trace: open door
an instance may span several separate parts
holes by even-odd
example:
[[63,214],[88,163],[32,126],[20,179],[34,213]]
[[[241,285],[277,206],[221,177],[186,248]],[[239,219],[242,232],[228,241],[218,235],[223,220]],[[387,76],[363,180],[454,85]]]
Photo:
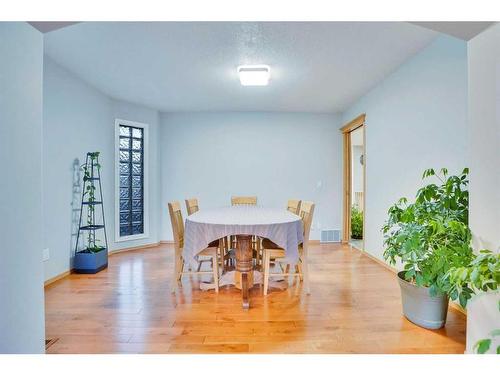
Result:
[[362,114],[341,128],[343,136],[343,219],[342,242],[351,244],[351,246],[364,251],[365,215],[365,168],[366,162],[365,149],[365,114]]

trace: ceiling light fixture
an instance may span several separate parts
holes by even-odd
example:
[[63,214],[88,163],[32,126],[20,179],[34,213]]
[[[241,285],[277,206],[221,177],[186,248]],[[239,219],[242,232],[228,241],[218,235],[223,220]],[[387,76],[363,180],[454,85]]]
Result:
[[266,65],[243,65],[239,66],[237,70],[239,75],[241,85],[246,86],[264,86],[268,85],[270,77],[270,67]]

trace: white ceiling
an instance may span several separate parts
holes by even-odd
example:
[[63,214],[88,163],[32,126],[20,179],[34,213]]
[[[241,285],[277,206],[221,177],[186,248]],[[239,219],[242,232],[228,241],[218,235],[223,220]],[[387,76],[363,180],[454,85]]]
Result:
[[[436,32],[408,23],[398,22],[186,22],[84,22],[45,34],[45,51],[55,61],[110,96],[165,111],[276,111],[337,112],[342,111],[435,38]],[[241,87],[235,70],[239,64],[266,64],[271,66],[271,83],[265,87]]]
[[50,32],[59,29],[76,24],[77,22],[71,22],[49,21],[32,21],[27,23],[29,23],[29,24],[41,32],[44,33]]
[[416,25],[417,25],[456,37],[457,38],[467,41],[471,39],[495,23],[496,22],[469,22],[471,21],[455,22],[448,21],[446,22],[411,22]]

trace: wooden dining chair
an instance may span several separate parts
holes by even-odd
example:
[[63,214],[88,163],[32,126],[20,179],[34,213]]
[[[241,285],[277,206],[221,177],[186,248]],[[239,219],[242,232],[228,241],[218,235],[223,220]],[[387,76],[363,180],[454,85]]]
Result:
[[300,209],[301,201],[299,200],[290,199],[287,203],[287,210],[292,213],[298,215],[300,211]]
[[257,197],[255,196],[232,196],[231,199],[231,204],[232,206],[243,205],[257,205]]
[[219,288],[219,280],[218,253],[218,247],[207,247],[197,254],[200,256],[210,258],[212,265],[212,271],[201,271],[200,267],[195,271],[185,271],[185,261],[183,258],[184,234],[184,224],[180,203],[176,201],[168,203],[168,207],[173,231],[175,255],[174,256],[174,278],[172,290],[174,293],[177,285],[181,280],[182,276],[188,274],[212,274],[214,279],[215,289],[218,294]]
[[[228,252],[229,252],[228,240],[225,238],[220,238],[222,239],[215,240],[209,243],[208,247],[218,247],[218,256],[219,264],[224,270],[228,266],[234,262],[234,260]],[[189,199],[185,199],[186,208],[188,215],[191,215],[199,210],[199,206],[197,198],[193,198]]]
[[195,198],[190,198],[192,199],[187,199],[185,200],[186,208],[188,215],[191,215],[199,210],[198,200]]
[[[302,244],[299,245],[299,261],[295,268],[295,272],[290,274],[290,268],[289,264],[285,264],[285,268],[280,262],[280,258],[285,258],[285,250],[280,247],[268,239],[264,239],[262,243],[264,258],[263,262],[264,264],[264,288],[264,295],[267,295],[268,291],[270,277],[284,276],[289,277],[289,276],[298,277],[301,281],[303,280],[307,294],[310,294],[309,280],[308,257],[308,252],[309,238],[312,221],[315,205],[313,202],[301,201],[299,216],[302,218],[304,232]],[[277,273],[270,273],[270,266],[271,260],[275,260],[279,265],[283,272]]]

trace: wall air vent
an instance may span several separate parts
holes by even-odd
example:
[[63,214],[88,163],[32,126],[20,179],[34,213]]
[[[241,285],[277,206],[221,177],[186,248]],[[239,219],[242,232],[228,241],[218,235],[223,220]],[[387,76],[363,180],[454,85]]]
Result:
[[326,230],[321,230],[321,238],[320,242],[323,243],[330,243],[341,242],[341,235],[340,230],[336,229],[330,229]]

